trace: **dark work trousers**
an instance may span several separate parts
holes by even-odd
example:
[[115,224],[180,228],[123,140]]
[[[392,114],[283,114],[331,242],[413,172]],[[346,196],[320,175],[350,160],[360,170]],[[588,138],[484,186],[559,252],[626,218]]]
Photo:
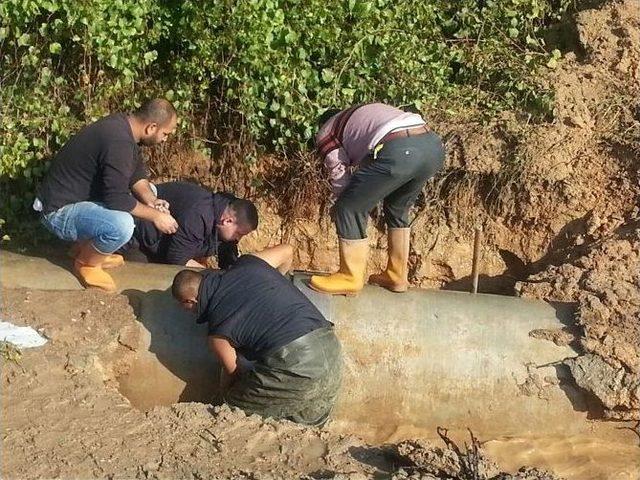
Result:
[[256,413],[264,417],[283,418],[299,423],[321,427],[327,421],[337,397],[341,381],[342,365],[341,345],[332,328],[321,328],[311,332],[268,354],[254,363],[254,368],[242,373],[225,396],[225,400],[228,404],[242,409],[249,413]]
[[389,228],[403,228],[409,225],[408,214],[411,207],[415,202],[426,181],[443,167],[445,156],[444,148],[439,136],[432,131],[418,136],[397,138],[385,143],[375,159],[365,160],[351,178],[350,182],[337,200],[334,211],[338,236],[343,239],[366,239],[367,215],[382,199],[386,223]]

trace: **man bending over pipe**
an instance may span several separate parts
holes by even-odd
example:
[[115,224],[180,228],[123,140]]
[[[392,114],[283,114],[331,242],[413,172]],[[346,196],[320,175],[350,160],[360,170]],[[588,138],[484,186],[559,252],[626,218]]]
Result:
[[171,206],[171,213],[178,223],[178,230],[172,235],[165,234],[151,222],[141,219],[135,219],[136,226],[132,239],[124,249],[125,253],[131,248],[137,247],[150,262],[205,268],[207,257],[214,255],[218,258],[218,266],[224,269],[233,264],[238,258],[237,242],[245,235],[256,229],[258,224],[258,213],[253,203],[226,193],[214,193],[193,183],[181,182],[169,182],[155,186],[158,198],[167,201]]
[[[440,137],[432,132],[420,115],[406,112],[378,102],[354,107],[341,111],[329,110],[320,117],[321,127],[316,137],[316,148],[323,157],[332,184],[334,204],[332,211],[339,239],[340,266],[338,272],[328,276],[312,276],[310,286],[315,290],[331,294],[354,295],[363,288],[369,245],[366,237],[367,215],[382,200],[387,227],[388,243],[388,262],[385,270],[369,277],[369,281],[395,292],[405,292],[409,286],[407,277],[410,234],[408,213],[426,181],[442,168],[445,155]],[[351,176],[350,170],[358,166],[358,170]]]
[[131,114],[115,113],[85,127],[68,141],[56,156],[39,189],[33,208],[41,213],[41,221],[47,229],[63,240],[74,242],[74,271],[85,287],[95,287],[111,292],[117,289],[112,277],[102,269],[120,266],[124,263],[123,257],[114,253],[131,238],[134,228],[134,217],[151,221],[159,230],[167,234],[174,234],[178,226],[175,219],[170,215],[167,202],[158,199],[151,189],[141,157],[139,145],[151,146],[164,142],[176,130],[177,116],[174,107],[165,99],[155,99],[146,102]]
[[[172,287],[173,296],[186,308],[196,314],[198,323],[208,322],[208,346],[222,364],[230,386],[225,396],[225,401],[248,412],[321,427],[327,420],[336,398],[340,383],[342,363],[340,343],[334,333],[333,327],[307,298],[283,274],[291,267],[292,249],[289,245],[280,245],[255,254],[243,255],[229,270],[197,272],[185,269],[175,276]],[[238,360],[239,354],[254,363],[251,368],[241,367]]]

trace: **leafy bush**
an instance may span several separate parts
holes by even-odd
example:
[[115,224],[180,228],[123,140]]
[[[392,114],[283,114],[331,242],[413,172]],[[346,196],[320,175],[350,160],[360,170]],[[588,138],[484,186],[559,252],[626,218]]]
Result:
[[3,191],[2,217],[10,219],[24,211],[53,154],[77,128],[110,111],[130,108],[144,97],[162,94],[174,102],[193,131],[212,140],[230,128],[243,128],[258,149],[284,153],[303,151],[315,131],[315,120],[323,109],[376,100],[431,111],[447,111],[469,107],[489,110],[522,109],[541,119],[550,112],[551,96],[538,82],[536,74],[543,65],[553,66],[559,52],[550,52],[541,39],[541,28],[564,14],[569,0],[481,0],[402,2],[387,0],[170,0],[165,2],[113,0],[4,0],[0,5],[0,181]]
[[121,108],[132,104],[138,78],[142,76],[145,66],[156,60],[156,53],[151,47],[160,40],[158,26],[149,26],[149,20],[158,14],[155,2],[144,0],[134,3],[121,0],[104,0],[91,2],[28,0],[4,0],[0,5],[0,54],[1,58],[0,103],[2,122],[0,133],[0,179],[3,189],[3,217],[20,216],[33,199],[34,188],[46,169],[51,156],[81,125],[105,114],[113,106]]

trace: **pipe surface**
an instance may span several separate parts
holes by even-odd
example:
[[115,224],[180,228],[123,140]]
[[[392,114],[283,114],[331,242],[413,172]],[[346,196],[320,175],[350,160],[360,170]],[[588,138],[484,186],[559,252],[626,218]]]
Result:
[[[433,435],[437,425],[464,432],[468,427],[483,438],[510,435],[597,435],[600,440],[621,436],[611,425],[588,422],[589,399],[569,382],[559,361],[578,354],[571,349],[528,336],[531,329],[559,328],[570,321],[569,313],[543,302],[491,295],[412,289],[402,295],[368,285],[359,296],[352,298],[323,295],[307,288],[308,276],[297,274],[292,280],[335,326],[343,347],[345,362],[343,386],[334,414],[335,428],[355,432],[372,441],[406,438],[420,432]],[[121,392],[136,406],[143,409],[183,401],[209,401],[217,395],[219,367],[206,348],[206,326],[200,325],[171,298],[169,289],[173,276],[181,267],[129,263],[111,271],[121,291],[129,297],[143,329],[138,359],[127,376],[120,379]],[[53,289],[81,288],[71,273],[46,260],[1,252],[1,283],[6,287]]]

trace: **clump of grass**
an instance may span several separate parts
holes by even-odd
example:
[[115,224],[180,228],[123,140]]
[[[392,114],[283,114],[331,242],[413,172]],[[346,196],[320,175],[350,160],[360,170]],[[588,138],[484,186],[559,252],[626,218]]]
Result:
[[10,362],[14,363],[22,368],[21,359],[22,361],[22,353],[20,349],[14,345],[8,342],[4,341],[0,341],[0,357],[6,362]]

